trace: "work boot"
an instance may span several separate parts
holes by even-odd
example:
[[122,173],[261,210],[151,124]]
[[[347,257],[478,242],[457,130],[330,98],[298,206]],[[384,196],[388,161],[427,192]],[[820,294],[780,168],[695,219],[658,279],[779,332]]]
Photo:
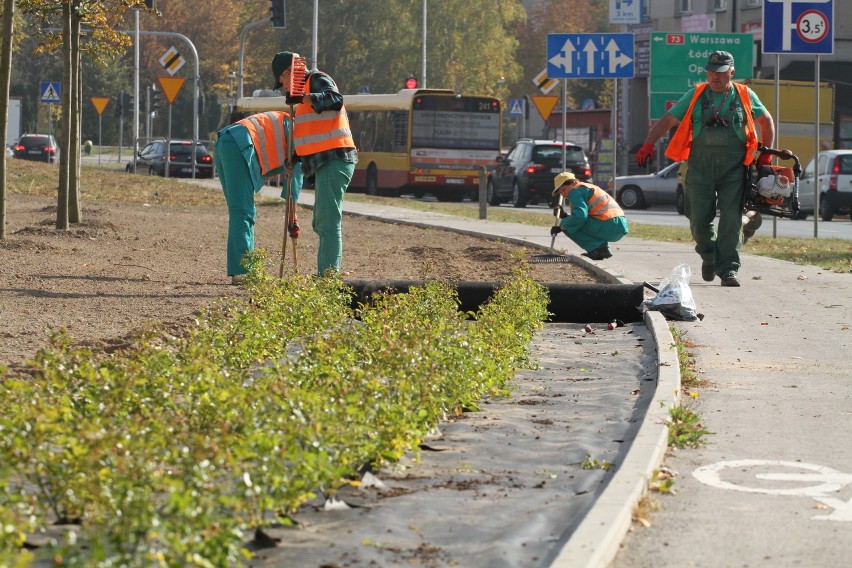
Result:
[[713,281],[715,277],[715,268],[712,262],[703,261],[702,263],[701,272],[703,280],[709,282]]
[[607,244],[605,244],[595,249],[581,254],[583,256],[585,256],[593,260],[603,260],[612,257],[612,254]]
[[246,278],[245,274],[240,274],[238,275],[232,275],[231,278],[231,285],[241,285],[245,282],[245,278]]
[[724,287],[740,287],[740,284],[735,274],[731,273],[731,274],[721,278],[721,285]]
[[743,226],[742,230],[743,234],[743,245],[752,237],[762,224],[762,217],[760,213],[756,211],[747,211],[743,217]]

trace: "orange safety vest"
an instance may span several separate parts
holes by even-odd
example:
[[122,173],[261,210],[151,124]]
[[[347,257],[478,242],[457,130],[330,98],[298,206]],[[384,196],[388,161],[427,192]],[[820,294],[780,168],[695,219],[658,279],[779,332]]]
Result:
[[580,182],[568,192],[573,191],[577,188],[582,186],[591,190],[592,194],[587,200],[589,212],[589,216],[601,220],[608,220],[617,217],[624,217],[624,212],[613,198],[602,189],[594,184]]
[[237,122],[247,128],[253,143],[262,175],[286,164],[287,156],[287,136],[283,121],[289,119],[290,114],[280,111],[268,111],[250,116]]
[[[697,101],[709,84],[705,82],[696,85],[691,102],[683,119],[674,134],[666,150],[665,155],[675,161],[683,161],[688,159],[690,152],[692,140],[692,112]],[[743,107],[746,118],[745,133],[746,138],[745,142],[746,148],[743,164],[747,166],[754,160],[754,153],[757,149],[758,143],[754,121],[752,114],[752,107],[747,85],[737,83],[733,83]]]
[[317,114],[309,103],[297,104],[294,131],[294,139],[296,152],[300,157],[338,148],[355,148],[347,115],[344,106],[339,111],[327,110]]

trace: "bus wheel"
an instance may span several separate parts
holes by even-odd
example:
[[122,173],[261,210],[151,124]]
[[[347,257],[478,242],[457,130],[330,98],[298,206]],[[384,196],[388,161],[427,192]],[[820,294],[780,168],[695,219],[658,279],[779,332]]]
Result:
[[366,191],[368,195],[374,196],[378,196],[380,195],[378,187],[378,172],[376,166],[372,163],[368,168],[367,172],[366,181]]
[[425,195],[426,194],[425,190],[419,189],[415,189],[411,191],[415,198],[422,199]]

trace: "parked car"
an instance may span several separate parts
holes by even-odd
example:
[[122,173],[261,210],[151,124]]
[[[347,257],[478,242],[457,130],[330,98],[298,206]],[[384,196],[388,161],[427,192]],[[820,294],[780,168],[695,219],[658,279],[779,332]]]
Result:
[[[535,204],[542,202],[550,204],[555,203],[552,194],[554,176],[563,171],[572,171],[581,181],[592,181],[592,173],[588,158],[581,147],[572,143],[550,140],[521,139],[517,141],[505,157],[501,155],[496,158],[496,167],[489,173],[487,185],[487,200],[489,205],[495,206],[507,201],[511,202],[514,207],[524,208],[528,203]],[[566,157],[563,169],[563,147]]]
[[836,214],[848,214],[852,220],[852,150],[830,150],[818,153],[818,179],[815,173],[815,160],[811,159],[802,172],[799,183],[799,202],[800,210],[799,219],[804,219],[809,214],[815,214],[815,203],[814,186],[818,186],[820,195],[819,200],[820,205],[819,212],[820,218],[824,221],[831,221]]
[[679,179],[678,172],[681,166],[681,162],[675,162],[657,172],[650,174],[622,176],[616,177],[614,189],[611,181],[609,189],[614,195],[618,203],[625,209],[644,209],[651,206],[670,205],[675,205],[678,212],[682,214],[684,200],[683,187]]
[[[166,140],[154,140],[140,150],[136,159],[136,173],[165,176],[166,154]],[[169,177],[192,177],[193,168],[192,159],[193,144],[191,140],[172,140],[169,144]],[[196,156],[195,178],[213,178],[213,159],[205,146],[198,141],[195,148]],[[126,173],[133,173],[133,162],[127,164]]]
[[15,158],[52,163],[58,162],[60,153],[58,145],[53,135],[33,134],[23,134],[13,148],[13,154]]

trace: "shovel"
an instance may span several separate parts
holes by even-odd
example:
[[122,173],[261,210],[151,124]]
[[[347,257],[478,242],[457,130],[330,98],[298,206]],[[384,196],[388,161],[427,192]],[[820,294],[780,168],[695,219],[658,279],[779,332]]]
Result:
[[[554,251],[555,240],[557,235],[553,235],[550,247],[547,254],[531,256],[530,263],[534,264],[547,263],[571,263],[573,259],[569,256],[556,254]],[[558,207],[554,209],[555,224],[559,224],[559,212],[563,204],[563,196],[560,195],[558,203]]]

